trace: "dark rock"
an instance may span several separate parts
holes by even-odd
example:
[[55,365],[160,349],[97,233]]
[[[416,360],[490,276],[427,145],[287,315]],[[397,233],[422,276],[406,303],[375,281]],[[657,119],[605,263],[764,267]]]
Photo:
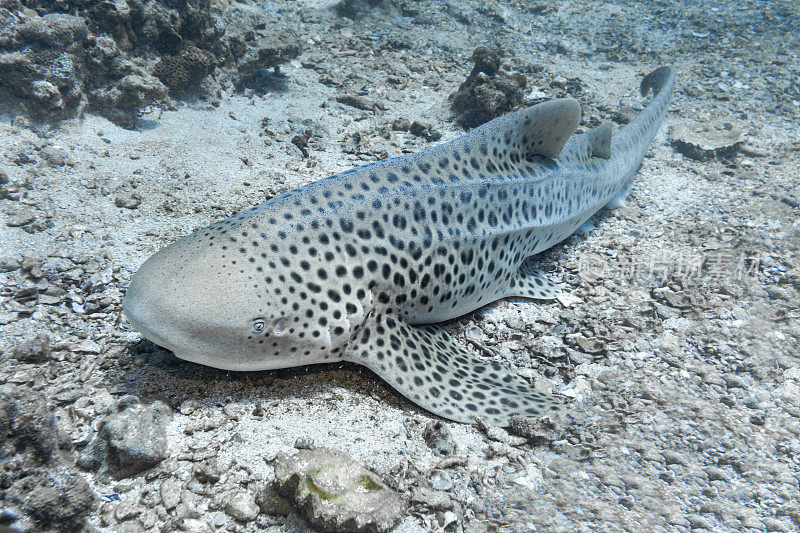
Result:
[[17,30],[17,40],[29,44],[52,48],[64,48],[75,43],[80,44],[88,35],[87,25],[82,17],[58,13],[50,13],[41,17],[37,17],[22,24]]
[[559,438],[560,427],[557,420],[548,416],[537,418],[522,416],[512,416],[510,420],[509,429],[512,433],[526,438],[533,444],[539,444],[556,440]]
[[309,157],[308,142],[312,135],[312,130],[308,129],[304,133],[296,135],[292,138],[291,142],[300,150],[304,157]]
[[276,485],[279,491],[297,507],[312,526],[324,531],[337,532],[387,532],[400,518],[404,505],[399,495],[384,485],[377,476],[340,451],[327,448],[317,448],[313,450],[301,450],[293,455],[279,454],[274,463]]
[[142,201],[142,197],[138,194],[134,193],[130,193],[128,194],[123,194],[119,195],[114,198],[114,204],[118,207],[129,209],[136,209],[140,206]]
[[173,91],[181,91],[190,85],[198,83],[213,71],[214,63],[214,56],[206,51],[190,45],[183,49],[178,55],[162,57],[160,61],[154,66],[153,74]]
[[85,480],[78,475],[63,469],[58,470],[38,471],[15,482],[6,492],[6,501],[18,507],[40,527],[52,528],[62,531],[78,531],[83,529],[85,517],[95,508],[96,498]]
[[97,434],[77,463],[85,469],[97,471],[102,476],[128,477],[139,473],[157,464],[167,457],[166,427],[171,416],[169,408],[161,402],[157,401],[148,406],[141,405],[135,396],[124,396],[117,404],[116,411],[107,416],[101,423]]
[[362,110],[371,111],[379,109],[384,109],[384,107],[381,103],[358,95],[347,94],[345,95],[340,95],[336,97],[336,101],[343,104]]
[[499,53],[490,51],[480,46],[473,53],[474,66],[466,81],[461,84],[458,90],[450,96],[451,108],[458,123],[465,128],[474,128],[494,118],[510,111],[522,103],[527,82],[526,78],[522,73],[509,74],[501,70],[501,61]]
[[437,511],[444,511],[452,509],[454,505],[448,494],[443,491],[434,490],[422,487],[413,491],[410,498],[411,503],[417,505],[421,505]]
[[272,69],[297,57],[301,49],[300,42],[294,37],[286,33],[274,31],[275,32],[263,32],[256,45],[247,51],[237,62],[237,83],[242,86],[266,70]]
[[441,421],[430,421],[426,426],[423,433],[423,437],[426,443],[437,453],[446,456],[453,455],[457,452],[457,447],[454,439],[448,427]]
[[167,89],[158,78],[145,74],[131,74],[126,76],[113,86],[109,88],[96,91],[92,94],[92,99],[100,109],[108,118],[122,127],[135,128],[138,123],[139,110],[144,107],[153,103],[164,99],[167,95]]
[[744,142],[740,131],[734,130],[715,131],[708,129],[697,131],[684,126],[674,126],[669,129],[670,142],[676,151],[688,158],[700,161],[719,160],[726,161],[736,156]]
[[12,356],[22,362],[27,362],[40,363],[46,361],[49,357],[51,348],[49,335],[45,333],[39,333],[32,339],[14,347],[12,351]]
[[398,118],[393,121],[391,126],[392,130],[397,131],[408,131],[411,127],[411,123],[408,119],[404,118]]
[[341,0],[334,5],[333,9],[337,15],[347,18],[354,19],[360,18],[368,13],[374,8],[384,4],[384,0]]
[[41,465],[51,462],[58,445],[58,433],[54,413],[48,408],[45,398],[41,394],[19,390],[4,385],[0,390],[0,448],[23,456],[22,459],[27,463],[35,465]]
[[[25,3],[26,15],[20,16],[0,7],[0,89],[36,119],[57,120],[79,115],[88,107],[124,127],[133,129],[139,125],[138,114],[143,108],[166,97],[167,85],[177,96],[187,87],[197,86],[197,96],[213,99],[220,80],[225,83],[247,80],[266,69],[273,68],[299,55],[300,43],[283,32],[265,30],[269,19],[253,10],[226,3],[122,0],[102,2],[58,2],[34,0]],[[153,56],[161,56],[149,75],[147,65]],[[69,9],[69,14],[51,12]],[[208,75],[221,73],[218,80]],[[35,11],[45,16],[31,15]]]
[[426,124],[421,123],[415,120],[409,127],[409,132],[414,135],[420,137],[424,138],[429,141],[436,141],[442,138],[441,133],[434,129],[432,125]]
[[290,503],[282,496],[278,492],[274,486],[262,484],[255,488],[255,501],[263,513],[273,516],[288,516],[292,511]]

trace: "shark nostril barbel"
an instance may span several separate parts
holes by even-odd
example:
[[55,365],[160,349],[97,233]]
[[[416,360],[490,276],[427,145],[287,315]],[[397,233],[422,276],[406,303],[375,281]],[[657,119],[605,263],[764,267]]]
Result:
[[[177,241],[151,258],[134,277],[124,307],[134,326],[183,357],[215,367],[237,370],[271,369],[334,360],[348,360],[368,367],[412,402],[439,416],[466,423],[480,416],[494,425],[507,426],[513,415],[538,415],[560,410],[560,403],[501,365],[472,354],[437,325],[507,296],[552,300],[560,290],[529,258],[567,238],[602,208],[622,205],[645,153],[667,111],[674,84],[673,69],[664,66],[645,78],[640,90],[656,94],[639,116],[615,133],[608,123],[582,134],[574,134],[581,117],[581,105],[573,99],[552,100],[499,117],[450,142],[416,153],[359,167],[290,191]],[[159,291],[166,293],[156,319],[143,319],[143,310]],[[586,260],[580,276],[597,277],[603,262]]]

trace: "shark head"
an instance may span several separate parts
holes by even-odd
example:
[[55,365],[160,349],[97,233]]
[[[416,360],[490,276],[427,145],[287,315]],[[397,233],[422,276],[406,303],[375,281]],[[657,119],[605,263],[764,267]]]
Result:
[[361,306],[340,306],[335,300],[337,280],[329,280],[323,292],[316,280],[322,271],[317,267],[313,273],[309,260],[286,259],[296,247],[292,242],[301,235],[277,237],[260,231],[257,217],[245,220],[235,217],[200,230],[171,244],[150,257],[135,274],[127,290],[123,303],[123,310],[131,325],[152,342],[170,350],[179,358],[208,366],[229,370],[267,370],[334,360],[358,325]]

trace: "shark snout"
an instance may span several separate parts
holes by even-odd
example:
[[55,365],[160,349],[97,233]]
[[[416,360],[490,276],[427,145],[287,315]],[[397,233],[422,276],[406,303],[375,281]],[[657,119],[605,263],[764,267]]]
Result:
[[175,316],[174,304],[178,304],[171,292],[169,276],[165,274],[164,269],[163,258],[156,254],[143,264],[133,277],[128,287],[122,303],[123,311],[130,324],[146,338],[156,344],[169,349],[173,349],[175,336],[179,333],[174,326]]

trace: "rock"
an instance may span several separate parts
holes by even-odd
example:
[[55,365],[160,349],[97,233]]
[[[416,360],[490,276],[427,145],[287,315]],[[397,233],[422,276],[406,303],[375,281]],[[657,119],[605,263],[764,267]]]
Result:
[[404,118],[398,118],[393,121],[391,126],[392,130],[397,131],[409,131],[411,127],[411,123],[408,119]]
[[141,514],[142,510],[136,503],[124,501],[119,503],[114,510],[114,517],[121,522],[133,519],[137,517]]
[[212,54],[189,44],[178,55],[162,57],[153,68],[153,74],[173,91],[181,91],[190,85],[196,84],[203,80],[214,68],[214,58]]
[[556,420],[549,415],[547,415],[537,418],[516,415],[510,418],[509,430],[514,433],[527,439],[531,444],[538,444],[546,442],[551,442],[559,438],[558,431],[559,427]]
[[238,521],[243,522],[250,522],[256,519],[260,511],[260,508],[253,495],[247,492],[238,492],[231,498],[225,506],[225,512]]
[[399,495],[387,487],[372,473],[343,452],[327,448],[319,448],[312,450],[301,450],[294,455],[278,454],[274,463],[276,484],[280,492],[292,502],[311,525],[325,531],[342,532],[381,532],[389,530],[400,518],[404,505]]
[[93,101],[108,118],[122,127],[133,128],[138,124],[139,110],[148,105],[166,98],[167,94],[167,87],[157,78],[147,74],[128,74],[109,89],[104,89],[93,93]]
[[49,359],[51,349],[50,342],[50,337],[45,333],[39,333],[32,339],[14,347],[12,351],[12,356],[22,362],[40,363]]
[[384,0],[341,0],[333,5],[333,10],[340,16],[352,19],[357,19],[367,14],[374,8],[384,4]]
[[490,51],[483,47],[478,47],[473,53],[474,66],[466,81],[460,85],[458,90],[450,95],[450,107],[455,116],[457,122],[464,128],[474,128],[486,122],[511,110],[522,103],[527,82],[526,77],[522,74],[509,74],[501,71],[501,61],[499,53]]
[[251,81],[266,70],[275,68],[296,58],[300,53],[301,48],[300,43],[295,37],[284,32],[270,31],[261,33],[256,45],[245,53],[237,63],[238,85],[246,84]]
[[34,523],[43,528],[54,528],[61,531],[76,531],[83,530],[85,517],[95,507],[96,499],[86,481],[80,476],[63,469],[40,471],[15,482],[7,491],[6,500],[17,506],[32,519]]
[[579,336],[574,340],[578,346],[584,353],[591,354],[597,354],[601,353],[605,351],[606,347],[604,342],[598,339],[594,338],[587,338],[583,336]]
[[420,137],[424,138],[429,141],[436,141],[442,138],[441,133],[434,129],[432,125],[428,124],[424,124],[417,121],[414,121],[409,128],[409,132],[414,135]]
[[361,96],[350,94],[343,95],[340,95],[335,98],[337,102],[362,110],[371,111],[380,109],[384,109],[384,106],[380,103]]
[[118,207],[129,209],[136,209],[140,206],[142,201],[142,197],[139,194],[133,193],[117,195],[114,199],[114,204]]
[[51,13],[30,20],[22,24],[17,31],[19,40],[26,42],[32,41],[41,46],[52,48],[63,48],[75,43],[80,43],[87,37],[88,31],[85,21],[81,17],[57,13]]
[[700,161],[719,160],[730,160],[737,154],[743,143],[742,133],[737,130],[730,130],[718,131],[705,128],[698,131],[694,128],[679,125],[670,127],[669,132],[670,144],[680,153],[688,158]]
[[167,511],[173,509],[180,503],[181,499],[180,495],[182,487],[181,483],[177,480],[173,479],[167,479],[161,483],[159,491],[162,502]]
[[425,428],[423,433],[423,437],[426,443],[438,454],[447,456],[455,454],[457,450],[457,446],[450,430],[442,421],[437,420],[428,423]]
[[14,271],[19,269],[21,264],[19,259],[15,257],[10,257],[4,256],[0,258],[0,272],[9,272]]
[[41,150],[42,157],[50,166],[57,167],[61,167],[73,164],[70,152],[60,146],[48,145]]
[[273,516],[288,516],[292,511],[290,503],[282,496],[278,492],[274,486],[263,484],[255,488],[255,501],[263,513]]
[[411,504],[420,504],[431,509],[438,511],[443,511],[453,509],[453,502],[447,493],[422,487],[413,491],[410,498]]
[[6,225],[10,227],[21,227],[31,223],[36,220],[36,216],[31,210],[27,209],[23,209],[15,214],[8,216],[6,221]]
[[97,434],[79,460],[79,465],[89,470],[97,471],[100,476],[111,475],[120,478],[135,475],[157,464],[167,456],[166,427],[171,416],[169,408],[159,400],[148,406],[141,405],[135,396],[125,396],[119,400],[115,411],[107,416],[101,423]]
[[449,472],[442,470],[436,470],[431,476],[430,482],[433,489],[437,491],[447,491],[452,490],[454,483],[451,475]]
[[0,445],[4,448],[13,449],[18,454],[23,455],[28,463],[38,465],[49,463],[58,445],[58,433],[54,413],[48,408],[46,400],[41,394],[17,389],[3,385],[0,389]]

